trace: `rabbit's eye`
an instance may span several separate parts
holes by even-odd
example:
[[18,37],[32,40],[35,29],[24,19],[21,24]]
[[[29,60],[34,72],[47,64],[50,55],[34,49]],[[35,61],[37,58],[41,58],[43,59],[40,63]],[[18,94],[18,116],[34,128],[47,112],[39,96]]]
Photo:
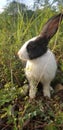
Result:
[[34,48],[33,47],[33,41],[29,42],[29,44],[27,46],[27,50]]

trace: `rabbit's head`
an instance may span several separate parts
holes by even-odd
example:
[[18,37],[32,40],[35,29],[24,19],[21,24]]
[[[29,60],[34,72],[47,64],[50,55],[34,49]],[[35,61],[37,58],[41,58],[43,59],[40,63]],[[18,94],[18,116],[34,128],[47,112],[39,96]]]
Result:
[[40,34],[40,35],[33,38],[26,42],[25,43],[21,48],[18,53],[19,58],[23,60],[30,60],[35,59],[41,56],[45,53],[46,53],[48,47],[47,47],[50,40],[54,35],[57,31],[59,26],[59,24],[61,21],[63,17],[63,13],[62,15],[61,13],[49,19],[47,22],[44,26],[41,33]]

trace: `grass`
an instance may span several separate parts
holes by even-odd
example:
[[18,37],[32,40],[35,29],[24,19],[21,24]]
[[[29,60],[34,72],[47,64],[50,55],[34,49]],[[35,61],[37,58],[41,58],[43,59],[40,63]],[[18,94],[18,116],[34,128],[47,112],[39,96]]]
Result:
[[[2,30],[1,39],[1,46],[0,50],[1,59],[0,57],[1,65],[0,71],[1,73],[0,78],[1,82],[4,82],[3,88],[0,89],[0,129],[9,130],[7,129],[18,130],[36,130],[40,129],[49,130],[62,130],[63,128],[63,91],[58,91],[60,92],[56,93],[53,94],[51,99],[50,99],[43,97],[43,95],[39,93],[35,100],[34,99],[31,103],[29,100],[28,94],[25,96],[23,86],[26,85],[27,81],[24,74],[22,62],[18,59],[17,54],[17,53],[20,48],[24,43],[24,42],[33,37],[37,35],[41,32],[43,26],[49,18],[50,17],[57,12],[54,12],[49,9],[41,11],[39,9],[36,13],[35,11],[30,20],[27,15],[26,13],[27,18],[24,18],[24,14],[18,13],[17,19],[16,21],[16,17],[12,18],[14,17],[7,16],[4,21],[4,27]],[[63,41],[62,26],[63,28],[62,24],[59,32],[56,39],[56,35],[50,42],[49,46],[52,50],[54,48],[54,53],[56,54],[57,60],[59,64],[59,67],[60,75],[54,80],[63,84],[63,78],[62,80],[63,74],[63,45],[62,43]],[[55,38],[58,44],[55,44],[55,40]],[[54,44],[55,45],[55,49],[54,46]]]

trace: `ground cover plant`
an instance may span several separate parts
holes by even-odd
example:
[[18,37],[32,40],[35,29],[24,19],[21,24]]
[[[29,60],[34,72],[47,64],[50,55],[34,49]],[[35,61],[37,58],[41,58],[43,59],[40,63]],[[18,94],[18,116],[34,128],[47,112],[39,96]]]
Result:
[[[50,49],[54,51],[56,58],[58,66],[57,72],[56,76],[54,80],[51,84],[54,88],[54,92],[51,92],[52,97],[50,99],[46,97],[43,97],[42,92],[42,85],[41,87],[40,83],[38,88],[39,90],[35,99],[31,102],[30,101],[28,95],[28,82],[25,76],[24,71],[24,67],[26,63],[24,63],[20,61],[17,55],[17,53],[20,48],[24,43],[24,42],[40,33],[45,22],[52,16],[59,13],[60,12],[62,12],[58,4],[57,9],[53,8],[55,7],[47,6],[49,7],[44,6],[44,8],[40,9],[39,8],[35,10],[30,10],[24,5],[18,2],[13,1],[5,8],[4,12],[0,14],[0,130],[49,130],[63,130],[63,21],[59,27],[58,33],[53,37],[49,44]],[[27,93],[25,96],[25,92]]]

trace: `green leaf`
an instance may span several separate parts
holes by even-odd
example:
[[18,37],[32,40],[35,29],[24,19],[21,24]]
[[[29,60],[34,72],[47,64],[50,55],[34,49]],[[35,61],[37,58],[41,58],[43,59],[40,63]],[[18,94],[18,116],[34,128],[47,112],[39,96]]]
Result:
[[58,130],[54,124],[52,123],[48,124],[45,128],[45,130]]

